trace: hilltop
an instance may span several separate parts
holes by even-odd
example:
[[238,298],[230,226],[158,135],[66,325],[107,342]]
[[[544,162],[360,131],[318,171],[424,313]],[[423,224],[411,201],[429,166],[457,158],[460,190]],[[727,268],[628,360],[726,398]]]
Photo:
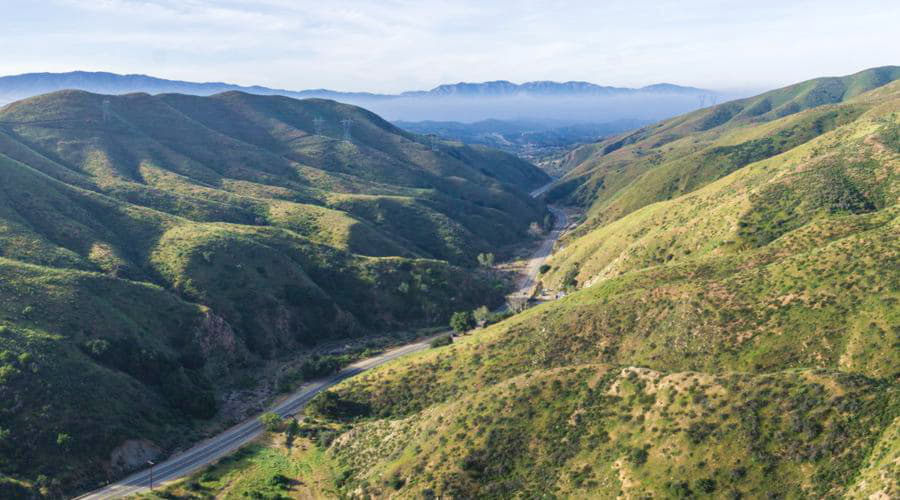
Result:
[[[891,498],[897,496],[900,353],[898,203],[900,195],[900,85],[897,68],[880,68],[849,77],[818,80],[683,116],[586,148],[583,168],[569,176],[550,197],[580,202],[590,209],[587,222],[564,242],[543,279],[545,287],[569,292],[566,297],[537,307],[442,347],[408,357],[344,382],[315,398],[307,412],[306,430],[317,441],[312,450],[323,455],[316,477],[331,478],[326,486],[341,494],[379,498],[506,498],[533,493],[548,497],[703,498]],[[219,491],[201,475],[177,491],[187,497]],[[228,476],[239,483],[246,471],[239,463]]]
[[539,169],[512,156],[485,148],[436,143],[403,131],[364,109],[327,100],[305,100],[231,92],[202,97],[177,94],[104,96],[81,91],[62,91],[12,103],[0,109],[0,360],[0,461],[4,473],[55,496],[78,485],[94,485],[128,467],[125,448],[170,450],[202,435],[203,421],[215,415],[227,391],[255,384],[254,375],[270,360],[303,353],[320,344],[405,329],[444,324],[454,310],[501,303],[503,284],[475,269],[477,254],[526,240],[529,224],[545,220],[546,208],[526,193],[550,180]]

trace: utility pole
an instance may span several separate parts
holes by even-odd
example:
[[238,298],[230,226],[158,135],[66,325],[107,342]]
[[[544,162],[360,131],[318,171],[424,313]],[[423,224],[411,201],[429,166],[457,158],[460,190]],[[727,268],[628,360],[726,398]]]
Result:
[[149,472],[149,488],[152,492],[153,488],[153,468],[155,464],[152,460],[148,460],[147,463],[150,467]]
[[324,121],[321,117],[317,116],[316,116],[313,121],[315,130],[315,135],[322,135],[322,126],[324,122]]
[[347,118],[340,121],[343,127],[343,140],[348,142],[352,142],[351,131],[351,126],[354,120]]

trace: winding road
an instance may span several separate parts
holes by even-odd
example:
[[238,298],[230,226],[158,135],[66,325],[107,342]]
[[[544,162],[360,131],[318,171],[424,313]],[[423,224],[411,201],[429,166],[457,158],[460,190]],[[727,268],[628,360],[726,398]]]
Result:
[[[227,430],[216,436],[197,444],[188,450],[154,466],[152,470],[153,486],[183,477],[231,453],[261,435],[265,429],[256,417]],[[286,399],[269,410],[283,417],[297,414],[318,393],[346,379],[405,355],[429,348],[432,337],[390,350],[380,355],[351,364],[333,376],[306,384]],[[552,251],[555,243],[567,225],[566,213],[554,207],[549,207],[556,217],[556,225],[528,261],[524,276],[518,283],[518,290],[512,296],[529,296],[536,282],[540,267]],[[122,480],[81,496],[77,499],[94,500],[121,498],[148,491],[151,485],[151,469],[144,469]],[[536,197],[546,191],[548,185],[531,192],[531,196]]]

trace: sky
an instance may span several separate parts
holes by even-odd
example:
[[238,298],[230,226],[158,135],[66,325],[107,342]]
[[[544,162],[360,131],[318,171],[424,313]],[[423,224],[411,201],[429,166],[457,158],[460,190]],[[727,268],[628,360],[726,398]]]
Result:
[[296,90],[314,88],[385,93],[432,88],[438,84],[471,81],[581,80],[606,85],[635,87],[662,82],[716,89],[768,89],[815,77],[848,74],[870,67],[900,63],[900,2],[894,0],[816,1],[611,0],[572,1],[536,0],[376,1],[342,0],[0,0],[0,75],[80,70],[146,74],[164,78],[257,85]]

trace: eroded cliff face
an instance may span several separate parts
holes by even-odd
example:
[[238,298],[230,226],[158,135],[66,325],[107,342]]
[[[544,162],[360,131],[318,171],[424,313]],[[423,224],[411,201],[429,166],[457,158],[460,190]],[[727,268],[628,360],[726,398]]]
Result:
[[242,340],[238,338],[230,324],[225,319],[211,311],[206,311],[201,317],[198,325],[194,333],[195,340],[206,363],[207,373],[212,376],[224,374],[232,364],[247,359],[248,351]]

